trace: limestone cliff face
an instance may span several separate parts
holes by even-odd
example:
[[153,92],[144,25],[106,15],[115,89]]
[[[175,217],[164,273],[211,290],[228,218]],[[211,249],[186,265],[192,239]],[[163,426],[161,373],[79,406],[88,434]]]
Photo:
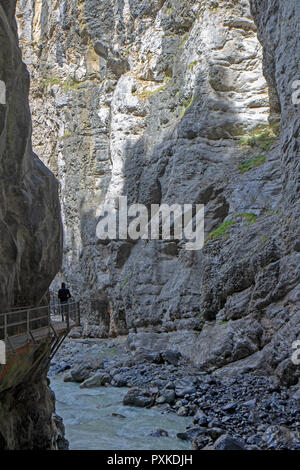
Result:
[[[32,151],[31,138],[31,118],[28,101],[29,83],[29,74],[22,60],[18,42],[14,0],[0,0],[0,69],[1,91],[0,118],[0,191],[1,195],[0,212],[0,312],[4,312],[15,306],[38,305],[43,299],[53,278],[60,267],[62,250],[61,223],[57,180]],[[25,381],[10,380],[8,389],[4,389],[4,378],[8,380],[10,372],[16,371],[8,366],[0,366],[0,450],[7,449],[41,448],[48,449],[56,447],[55,437],[57,432],[52,416],[54,409],[54,399],[47,383],[45,366],[39,368],[35,366]],[[40,351],[36,351],[31,357],[25,354],[25,360],[29,361],[28,367],[36,363]],[[44,360],[47,364],[50,350],[46,350]],[[19,366],[21,373],[23,364],[21,360]]]
[[[297,336],[299,317],[299,212],[296,180],[299,176],[297,110],[290,101],[291,81],[297,79],[296,70],[285,51],[293,44],[293,53],[297,58],[297,21],[300,12],[296,0],[289,2],[294,18],[286,28],[281,21],[287,12],[280,2],[249,1],[107,0],[64,1],[50,2],[21,0],[18,5],[18,22],[23,55],[32,75],[31,97],[34,125],[34,147],[62,182],[61,197],[65,230],[65,257],[63,273],[74,291],[82,296],[92,293],[92,307],[84,332],[91,337],[130,332],[129,340],[133,348],[140,344],[159,347],[160,341],[175,346],[204,369],[225,367],[233,362],[239,367],[278,373],[285,381],[296,382],[299,372],[290,360],[292,342]],[[201,252],[187,252],[179,243],[141,241],[134,243],[119,241],[103,244],[96,239],[96,226],[103,200],[127,194],[129,203],[204,203],[206,207],[206,225],[207,243]],[[281,137],[279,133],[281,116],[283,120]]]

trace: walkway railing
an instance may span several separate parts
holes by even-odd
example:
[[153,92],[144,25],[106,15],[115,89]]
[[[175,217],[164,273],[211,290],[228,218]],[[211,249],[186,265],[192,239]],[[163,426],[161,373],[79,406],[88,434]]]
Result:
[[80,326],[81,321],[80,306],[80,301],[71,301],[64,303],[57,304],[59,303],[53,303],[49,305],[50,313],[50,318],[52,322],[60,321],[65,322],[68,328],[72,325]]
[[69,332],[72,327],[80,325],[80,301],[74,301],[63,304],[57,304],[40,307],[15,310],[15,309],[5,313],[0,313],[0,340],[4,340],[8,348],[13,349],[27,343],[35,342],[39,339],[47,335],[52,332],[56,337],[58,330]]

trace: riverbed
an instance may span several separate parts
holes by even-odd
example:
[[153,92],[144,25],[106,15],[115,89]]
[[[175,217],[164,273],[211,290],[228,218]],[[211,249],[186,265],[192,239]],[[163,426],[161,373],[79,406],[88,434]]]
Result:
[[[66,437],[69,441],[70,450],[186,450],[191,449],[191,443],[177,438],[176,433],[185,431],[187,426],[192,423],[192,417],[181,417],[173,413],[163,413],[157,408],[148,409],[123,406],[122,401],[129,388],[101,387],[90,389],[81,389],[79,384],[64,382],[61,375],[51,377],[51,386],[56,396],[56,411],[63,419],[66,431]],[[168,437],[156,437],[149,435],[158,429],[162,429],[168,432]]]

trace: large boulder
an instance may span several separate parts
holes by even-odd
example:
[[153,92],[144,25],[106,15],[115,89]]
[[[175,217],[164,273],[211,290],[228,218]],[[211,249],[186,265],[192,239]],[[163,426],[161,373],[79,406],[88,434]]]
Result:
[[177,367],[182,356],[180,352],[178,351],[170,350],[166,350],[161,353],[162,358],[166,363],[171,364]]
[[111,378],[109,374],[104,372],[97,372],[97,373],[83,381],[80,386],[80,388],[91,388],[96,387],[103,386],[110,383],[111,382]]
[[245,443],[241,440],[231,436],[227,435],[222,435],[215,441],[214,445],[214,449],[217,450],[247,450],[247,447]]
[[153,403],[153,398],[151,393],[145,390],[144,390],[137,388],[133,388],[128,391],[123,400],[123,404],[126,406],[131,406],[140,407],[142,408],[151,406]]
[[64,381],[67,382],[74,382],[81,383],[90,377],[91,373],[91,370],[87,366],[83,364],[84,365],[78,365],[76,366],[67,373],[64,377]]
[[300,432],[294,432],[290,430],[285,426],[276,425],[272,425],[267,428],[262,437],[262,439],[268,449],[276,450],[280,450],[289,449],[292,447],[298,446],[299,451],[300,449]]

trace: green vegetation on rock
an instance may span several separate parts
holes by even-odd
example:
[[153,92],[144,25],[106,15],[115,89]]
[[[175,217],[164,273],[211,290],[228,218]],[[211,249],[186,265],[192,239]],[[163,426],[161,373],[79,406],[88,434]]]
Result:
[[72,132],[70,131],[66,131],[60,139],[62,140],[67,138],[72,135]]
[[146,99],[163,91],[167,88],[168,85],[171,80],[171,78],[170,76],[166,76],[164,80],[163,85],[158,88],[154,90],[149,91],[145,90],[139,93],[133,93],[140,99]]
[[128,279],[127,279],[122,283],[121,288],[121,290],[125,287],[128,282]]
[[241,147],[258,147],[264,151],[269,151],[273,144],[277,136],[274,131],[270,126],[265,126],[264,128],[260,128],[249,135],[244,136],[240,138],[240,143]]
[[228,320],[224,320],[220,322],[219,321],[218,326],[220,326],[228,323]]
[[216,229],[210,233],[206,241],[206,242],[215,240],[221,238],[225,239],[229,237],[228,232],[229,228],[235,224],[236,224],[236,219],[240,218],[244,218],[248,222],[246,226],[249,226],[255,223],[257,219],[256,215],[252,213],[244,213],[240,214],[236,214],[233,219],[224,222]]
[[196,66],[198,62],[198,60],[195,60],[188,65],[188,70],[190,70],[194,68],[194,66]]
[[227,238],[228,236],[228,229],[236,222],[233,220],[229,220],[224,222],[220,226],[209,234],[209,236],[207,240],[210,241],[215,240],[219,238]]
[[266,159],[266,155],[262,154],[260,155],[259,155],[238,165],[238,167],[241,171],[242,174],[264,164]]
[[219,2],[210,2],[209,5],[209,10],[212,12],[217,12],[219,8],[218,3]]
[[52,77],[47,78],[42,81],[42,87],[46,86],[51,85],[49,86],[57,85],[61,87],[66,91],[77,91],[82,82],[79,82],[74,79],[75,78],[70,76],[65,79],[65,80],[61,78],[52,76]]
[[257,218],[256,214],[252,213],[241,213],[243,214],[238,214],[234,217],[236,218],[240,218],[239,217],[245,218],[248,223],[247,225],[249,226],[255,223],[257,219]]
[[179,50],[180,50],[184,47],[188,40],[188,35],[185,35],[185,38],[181,44],[180,43]]
[[197,101],[199,100],[199,97],[195,96],[196,97],[193,97],[189,100],[187,100],[184,102],[183,103],[184,108],[181,113],[181,117],[183,117],[188,109]]

